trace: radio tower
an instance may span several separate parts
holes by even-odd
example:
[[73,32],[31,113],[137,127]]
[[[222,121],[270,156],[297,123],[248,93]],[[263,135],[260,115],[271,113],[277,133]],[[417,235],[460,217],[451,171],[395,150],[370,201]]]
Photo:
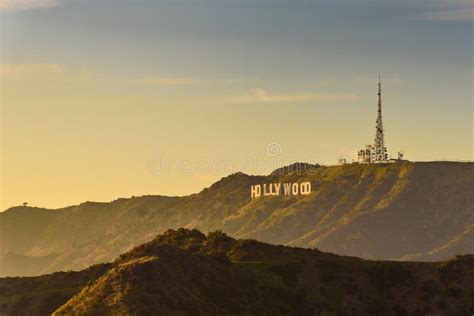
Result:
[[373,150],[372,159],[373,162],[383,162],[388,161],[388,156],[386,147],[384,145],[384,134],[382,120],[382,111],[381,82],[381,78],[379,75],[378,92],[378,116],[376,122],[376,131],[375,142]]

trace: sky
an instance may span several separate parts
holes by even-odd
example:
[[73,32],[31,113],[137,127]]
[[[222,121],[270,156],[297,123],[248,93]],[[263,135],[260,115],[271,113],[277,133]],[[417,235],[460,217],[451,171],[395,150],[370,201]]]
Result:
[[337,163],[338,158],[355,159],[357,150],[374,141],[378,75],[382,75],[384,124],[388,151],[394,158],[400,149],[408,160],[473,160],[473,1],[465,0],[107,0],[0,0],[0,20],[1,182],[0,211],[25,202],[32,206],[59,208],[87,201],[105,201],[136,195],[184,195],[197,192],[228,174],[240,171],[249,174],[267,174],[278,167],[298,161],[330,165]]

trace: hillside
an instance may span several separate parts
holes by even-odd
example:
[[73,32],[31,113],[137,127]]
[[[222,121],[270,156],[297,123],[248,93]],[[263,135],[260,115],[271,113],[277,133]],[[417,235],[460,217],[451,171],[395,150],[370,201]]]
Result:
[[[84,271],[65,274],[61,273],[33,278],[14,278],[0,279],[0,302],[9,302],[0,305],[0,314],[5,315],[45,315],[55,310],[54,315],[280,315],[425,315],[468,315],[474,313],[474,256],[459,256],[440,263],[373,261],[335,255],[314,250],[270,245],[252,240],[236,240],[218,231],[205,235],[196,230],[179,229],[175,231],[171,230],[119,257],[111,264],[91,268]],[[46,293],[61,293],[61,296],[40,300]],[[80,284],[83,290],[78,291],[75,286]],[[41,304],[28,304],[28,302],[41,302]],[[13,290],[21,287],[24,291]],[[72,286],[70,291],[63,290]]]
[[79,292],[89,282],[93,282],[107,271],[111,266],[111,264],[103,264],[93,266],[78,272],[56,272],[52,274],[35,277],[18,277],[0,278],[0,315],[49,315],[73,296]]
[[[183,197],[147,196],[119,199],[109,203],[88,202],[75,206],[54,210],[25,207],[15,207],[0,213],[0,253],[5,255],[0,260],[0,275],[35,275],[70,269],[79,270],[94,264],[111,261],[119,254],[151,239],[158,232],[180,227],[196,228],[206,232],[219,229],[238,238],[250,238],[272,243],[303,247],[316,247],[324,251],[366,258],[428,261],[443,260],[453,255],[474,253],[474,163],[431,162],[421,163],[404,162],[395,164],[375,165],[313,166],[309,168],[284,168],[267,176],[251,176],[239,173],[224,178],[199,193]],[[275,182],[300,182],[311,181],[313,193],[303,196],[275,196],[250,199],[250,185]]]

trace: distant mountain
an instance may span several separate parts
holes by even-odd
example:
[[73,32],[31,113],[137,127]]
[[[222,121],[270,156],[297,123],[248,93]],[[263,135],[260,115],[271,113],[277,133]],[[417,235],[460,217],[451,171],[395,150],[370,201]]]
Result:
[[[109,203],[88,202],[75,206],[54,210],[25,207],[15,207],[0,213],[0,275],[35,275],[64,270],[79,270],[94,264],[111,261],[119,254],[130,250],[169,228],[196,228],[206,232],[219,229],[238,238],[250,238],[272,243],[304,247],[316,247],[324,251],[366,258],[426,261],[443,260],[453,255],[474,253],[474,164],[449,162],[404,162],[402,163],[365,165],[353,164],[327,167],[314,165],[299,164],[279,169],[268,176],[251,176],[239,173],[224,178],[199,193],[182,197],[148,196],[119,199]],[[250,199],[250,185],[274,183],[312,182],[312,191],[310,195],[290,196],[270,196]]]
[[370,261],[325,253],[315,250],[270,245],[253,240],[236,240],[218,231],[205,235],[196,230],[179,229],[175,231],[171,230],[117,258],[113,263],[94,267],[78,272],[58,273],[37,277],[0,279],[0,314],[5,315],[70,315],[471,315],[474,311],[474,255],[459,256],[440,263]]
[[111,268],[112,264],[108,263],[93,266],[78,272],[56,272],[52,274],[35,277],[16,277],[0,278],[0,315],[4,316],[9,315],[15,316],[26,315],[30,316],[51,315],[55,310],[66,302],[76,294],[80,292],[82,288],[88,284],[93,282]]

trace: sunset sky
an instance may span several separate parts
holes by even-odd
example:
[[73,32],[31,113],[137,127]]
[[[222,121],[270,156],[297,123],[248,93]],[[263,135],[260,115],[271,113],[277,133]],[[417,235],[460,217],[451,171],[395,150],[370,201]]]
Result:
[[356,150],[373,141],[375,133],[377,75],[382,74],[386,144],[393,157],[401,148],[409,160],[473,160],[473,5],[471,0],[152,0],[0,0],[1,38],[1,193],[0,210],[26,202],[34,206],[57,208],[87,201],[104,201],[144,194],[180,195],[197,192],[224,176],[239,171],[251,174],[265,174],[280,166],[299,161],[335,164],[338,158],[356,159]]

